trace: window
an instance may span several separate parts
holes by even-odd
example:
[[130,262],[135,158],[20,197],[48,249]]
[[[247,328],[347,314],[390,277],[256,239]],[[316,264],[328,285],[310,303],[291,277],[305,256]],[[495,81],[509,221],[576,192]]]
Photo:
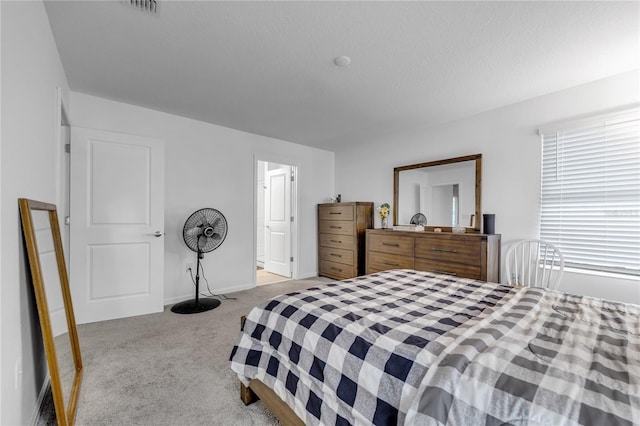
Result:
[[555,131],[541,131],[542,145],[542,171],[540,237],[558,246],[564,255],[567,266],[578,268],[627,274],[640,275],[640,111],[633,110]]

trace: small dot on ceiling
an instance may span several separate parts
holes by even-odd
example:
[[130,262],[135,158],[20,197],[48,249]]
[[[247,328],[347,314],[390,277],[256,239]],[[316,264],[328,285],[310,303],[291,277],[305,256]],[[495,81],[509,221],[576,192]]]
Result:
[[346,67],[350,65],[351,59],[347,56],[339,56],[334,59],[334,64],[341,67]]

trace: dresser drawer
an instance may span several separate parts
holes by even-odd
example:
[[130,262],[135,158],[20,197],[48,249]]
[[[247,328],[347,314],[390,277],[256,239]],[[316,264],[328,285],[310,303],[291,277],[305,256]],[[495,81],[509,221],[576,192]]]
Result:
[[354,233],[354,222],[344,221],[320,221],[319,226],[319,232],[324,233],[342,235],[347,235],[352,236]]
[[392,269],[414,269],[414,261],[413,257],[408,257],[401,255],[370,251],[367,252],[367,274]]
[[347,250],[335,248],[327,247],[320,247],[320,259],[339,263],[347,265],[354,265],[354,254],[352,250]]
[[344,236],[332,234],[325,234],[319,234],[319,245],[322,247],[331,247],[340,249],[351,250],[355,249],[355,241],[353,237],[349,236]]
[[320,220],[327,220],[352,221],[354,218],[354,207],[350,205],[341,205],[337,203],[334,205],[323,205],[319,206],[318,215]]
[[340,280],[345,279],[351,278],[357,276],[357,274],[355,266],[342,264],[340,263],[324,260],[320,260],[319,271],[319,275],[326,276]]
[[415,265],[414,269],[424,271],[455,276],[464,278],[481,279],[481,269],[480,265],[462,264],[438,261],[429,259],[415,258]]
[[394,231],[389,231],[389,234],[382,235],[378,234],[369,234],[367,242],[367,250],[372,251],[376,251],[413,257],[414,253],[414,238],[410,237],[394,235],[391,233]]
[[456,236],[444,235],[430,238],[417,238],[415,244],[415,257],[434,260],[470,264],[476,266],[480,266],[481,260],[481,242],[476,238],[467,238],[458,235]]

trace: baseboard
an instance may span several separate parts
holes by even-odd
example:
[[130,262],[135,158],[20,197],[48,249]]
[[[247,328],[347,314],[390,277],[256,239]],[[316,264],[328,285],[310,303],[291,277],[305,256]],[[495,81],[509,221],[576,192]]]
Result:
[[318,276],[318,275],[316,271],[312,272],[304,273],[300,273],[296,279],[300,279],[317,278]]
[[[211,289],[217,294],[223,294],[245,290],[255,288],[255,284],[245,284],[247,285],[228,287]],[[164,299],[164,305],[171,305],[185,300],[189,300],[195,298],[195,292],[190,292],[192,293],[174,297]],[[209,297],[207,296],[200,296],[203,297]]]
[[50,378],[51,377],[47,376],[43,383],[36,401],[29,425],[34,426],[38,425],[38,421],[42,413],[42,404],[50,386]]
[[[250,289],[255,288],[255,284],[252,283],[240,286],[226,287],[213,289],[215,292],[215,294],[223,294],[240,291],[246,290]],[[174,297],[164,299],[164,305],[172,305],[179,302],[192,299],[195,297],[194,292],[190,292],[192,293]],[[299,274],[296,279],[300,279],[317,278],[318,276],[317,271]]]

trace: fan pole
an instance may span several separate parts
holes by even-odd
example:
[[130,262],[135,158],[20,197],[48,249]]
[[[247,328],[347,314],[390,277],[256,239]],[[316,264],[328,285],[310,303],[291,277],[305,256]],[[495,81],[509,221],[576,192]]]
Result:
[[197,262],[197,268],[195,280],[195,304],[196,310],[199,306],[199,290],[200,268],[200,261],[202,254],[201,250],[198,243]]
[[181,302],[174,305],[171,309],[172,312],[182,314],[191,314],[203,312],[211,310],[217,307],[221,304],[220,300],[210,298],[206,298],[202,300],[199,299],[199,290],[200,268],[200,260],[202,256],[202,253],[199,242],[201,235],[198,236],[197,267],[195,281],[195,299]]

